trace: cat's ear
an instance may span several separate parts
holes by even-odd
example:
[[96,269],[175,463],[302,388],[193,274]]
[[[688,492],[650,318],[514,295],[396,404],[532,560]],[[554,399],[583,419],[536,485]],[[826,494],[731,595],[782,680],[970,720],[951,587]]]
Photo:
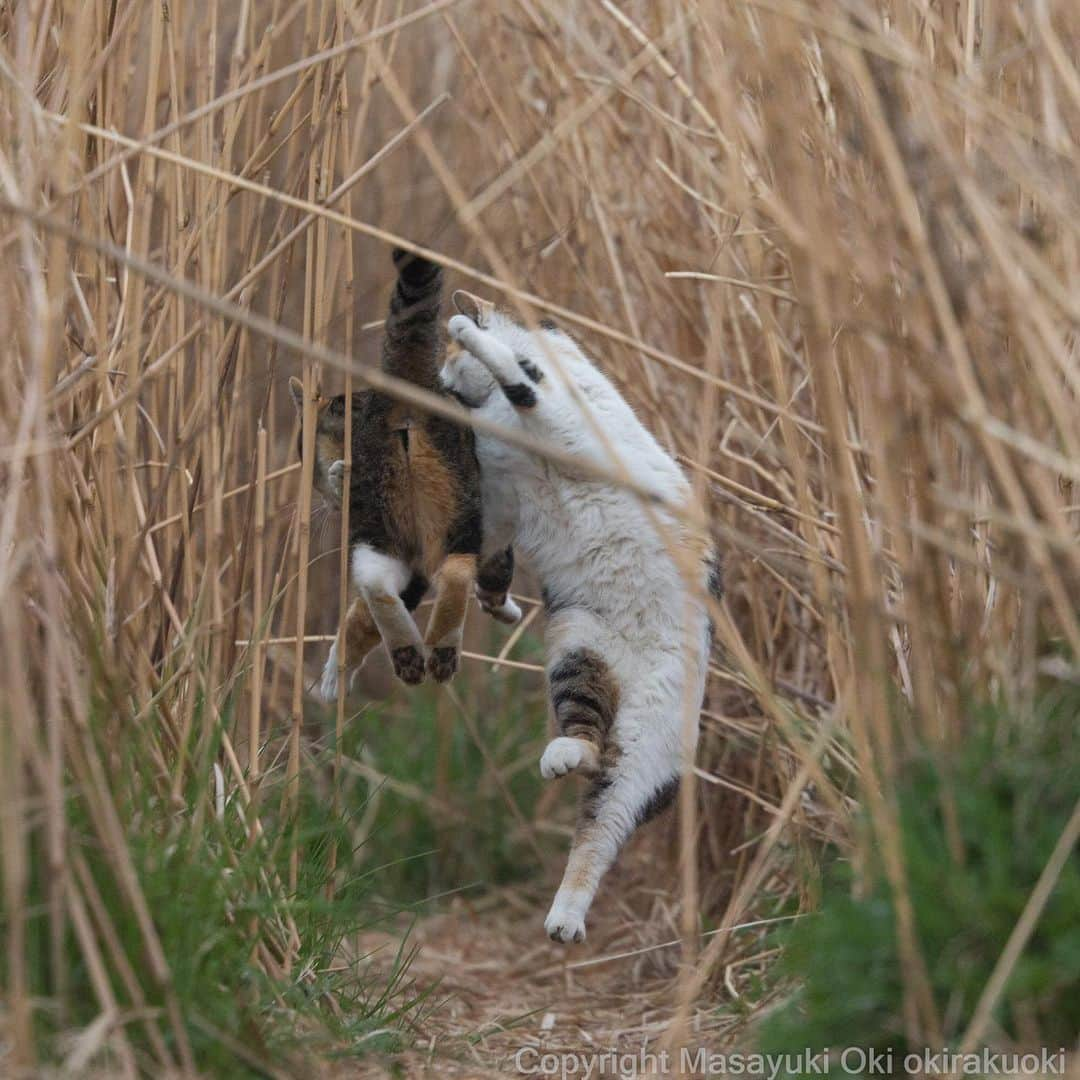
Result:
[[489,324],[491,316],[495,308],[494,303],[480,298],[463,290],[456,290],[453,294],[452,299],[458,312],[469,318],[480,328],[484,328]]
[[292,376],[289,380],[289,388],[290,394],[298,412],[303,415],[304,395],[303,383],[299,378]]

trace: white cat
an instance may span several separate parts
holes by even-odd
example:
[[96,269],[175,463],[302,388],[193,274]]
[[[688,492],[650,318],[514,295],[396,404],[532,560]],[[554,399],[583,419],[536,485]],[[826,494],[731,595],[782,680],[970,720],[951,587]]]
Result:
[[[476,432],[484,511],[484,551],[493,552],[513,543],[540,580],[547,614],[547,671],[558,732],[541,756],[541,774],[548,779],[576,771],[592,778],[581,807],[566,871],[544,925],[548,935],[561,942],[584,940],[586,915],[601,879],[630,833],[669,804],[677,789],[682,766],[683,719],[688,705],[694,710],[693,737],[697,737],[697,712],[703,696],[711,634],[704,598],[707,589],[719,596],[719,569],[702,537],[655,502],[646,509],[637,495],[513,447],[494,436]],[[460,313],[449,320],[449,333],[462,349],[446,361],[442,374],[447,389],[469,408],[502,425],[523,430],[585,461],[613,466],[612,459],[581,409],[587,408],[634,480],[676,508],[690,505],[690,486],[676,462],[662,449],[608,379],[589,362],[572,338],[547,323],[535,334],[486,302],[459,291],[454,299]],[[669,544],[690,556],[694,581],[683,580]],[[560,370],[576,387],[581,404],[564,384]]]

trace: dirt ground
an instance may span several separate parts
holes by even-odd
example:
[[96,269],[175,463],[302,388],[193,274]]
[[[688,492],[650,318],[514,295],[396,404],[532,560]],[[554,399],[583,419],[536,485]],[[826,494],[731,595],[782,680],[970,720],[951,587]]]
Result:
[[[355,1062],[334,1074],[335,1079],[391,1073],[400,1076],[437,1075],[479,1077],[501,1075],[552,1075],[553,1060],[572,1069],[576,1059],[596,1060],[592,1076],[647,1075],[640,1056],[661,1052],[664,1034],[675,1013],[681,953],[676,912],[667,907],[671,891],[643,883],[641,862],[630,868],[616,868],[591,915],[588,941],[570,948],[550,942],[543,933],[543,894],[538,890],[499,889],[475,903],[457,897],[446,912],[419,920],[408,937],[416,952],[408,970],[417,990],[431,989],[430,1003],[415,1028],[413,1045],[391,1059]],[[691,1009],[687,1045],[712,1051],[729,1046],[743,1026],[737,1009],[718,1005],[715,995],[711,1006],[702,1001]],[[387,931],[363,935],[356,943],[357,955],[371,955],[374,965],[390,968],[400,944],[400,935]]]

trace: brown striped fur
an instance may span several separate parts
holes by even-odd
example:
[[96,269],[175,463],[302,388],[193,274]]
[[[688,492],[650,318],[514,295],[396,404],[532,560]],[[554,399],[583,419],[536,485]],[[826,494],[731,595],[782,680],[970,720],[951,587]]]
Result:
[[608,735],[618,709],[619,689],[606,661],[597,653],[585,648],[578,648],[565,652],[549,673],[551,698],[559,735],[584,739],[593,743],[602,754],[606,748]]

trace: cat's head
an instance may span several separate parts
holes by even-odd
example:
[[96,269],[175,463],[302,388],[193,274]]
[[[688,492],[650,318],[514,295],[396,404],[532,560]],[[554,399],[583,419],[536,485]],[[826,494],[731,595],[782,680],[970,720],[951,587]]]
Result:
[[[330,397],[317,395],[314,400],[315,426],[315,454],[313,480],[314,487],[325,498],[337,506],[341,505],[340,471],[331,469],[334,463],[344,458],[345,412],[345,395]],[[303,422],[304,390],[302,381],[294,376],[289,379],[290,395]],[[302,455],[303,433],[301,429],[297,451]]]

